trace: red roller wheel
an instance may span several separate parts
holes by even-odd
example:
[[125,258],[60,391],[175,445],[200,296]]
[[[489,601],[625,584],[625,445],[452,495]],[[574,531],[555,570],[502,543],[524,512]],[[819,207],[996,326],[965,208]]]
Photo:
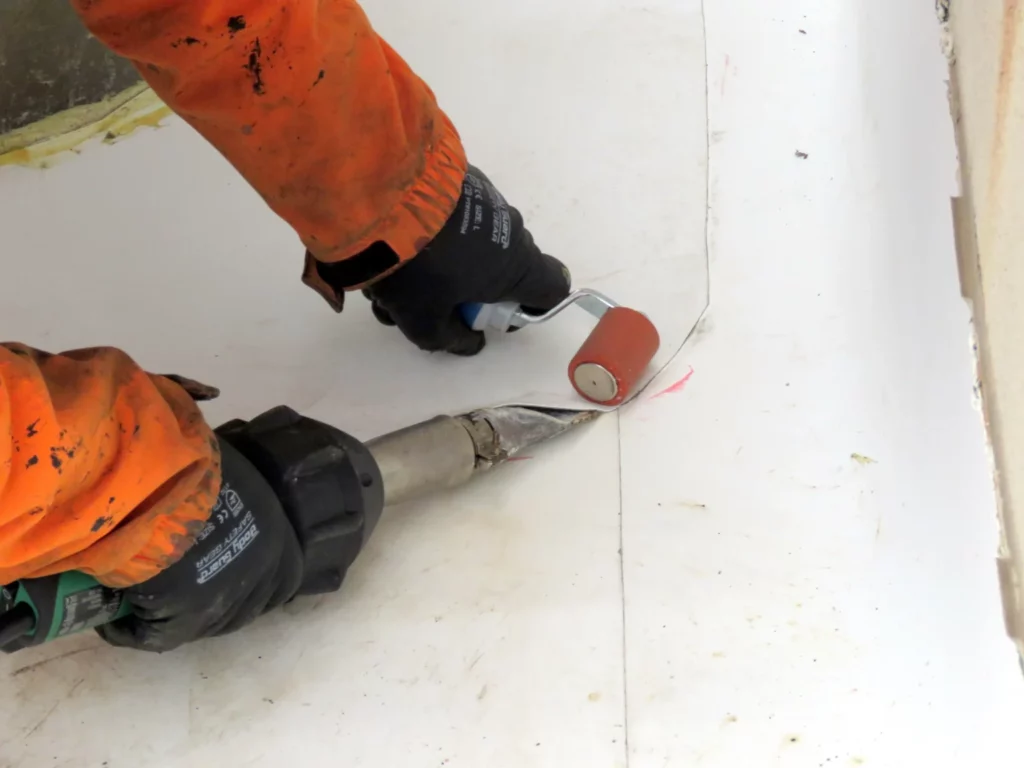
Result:
[[618,405],[627,399],[659,348],[660,338],[656,329],[649,319],[641,313],[625,307],[614,307],[605,313],[569,364],[569,378],[577,392],[587,400],[606,406]]

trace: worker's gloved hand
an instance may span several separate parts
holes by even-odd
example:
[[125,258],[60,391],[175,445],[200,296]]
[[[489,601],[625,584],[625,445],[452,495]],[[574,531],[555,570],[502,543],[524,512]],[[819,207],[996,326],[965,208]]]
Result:
[[[560,261],[541,252],[524,224],[522,214],[510,205],[482,172],[471,166],[464,180],[460,202],[442,230],[416,256],[394,272],[363,291],[372,302],[375,316],[385,324],[397,326],[409,340],[425,351],[445,351],[459,355],[475,355],[485,344],[483,333],[468,329],[457,308],[464,303],[516,302],[537,313],[550,309],[570,293],[570,273]],[[320,276],[330,283],[332,271],[345,269],[327,264],[318,266]]]
[[168,651],[193,640],[233,632],[296,595],[303,578],[303,556],[297,535],[273,490],[256,468],[224,439],[220,440],[223,479],[218,501],[204,530],[181,559],[153,578],[125,590],[125,597],[133,606],[133,615],[96,629],[100,636],[113,645],[152,651]]

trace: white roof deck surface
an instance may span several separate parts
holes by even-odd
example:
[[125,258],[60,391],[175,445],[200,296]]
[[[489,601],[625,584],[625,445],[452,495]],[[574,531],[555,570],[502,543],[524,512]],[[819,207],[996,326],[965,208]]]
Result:
[[[524,213],[540,245],[570,264],[576,281],[651,314],[664,335],[658,375],[633,403],[460,491],[389,510],[339,594],[299,600],[241,632],[159,656],[108,648],[90,633],[0,658],[0,766],[205,768],[210,765],[482,768],[982,766],[1019,763],[1024,682],[1002,622],[994,559],[999,538],[984,431],[973,404],[970,313],[960,297],[948,199],[957,192],[956,159],[935,20],[928,2],[696,0],[371,1],[365,7],[380,31],[429,82],[463,134],[470,157]],[[588,329],[582,314],[498,340],[472,361],[424,355],[374,321],[358,294],[339,318],[298,281],[302,250],[294,236],[217,154],[175,117],[109,145],[93,142],[47,169],[0,167],[0,335],[51,350],[98,344],[120,345],[151,370],[177,372],[221,387],[224,395],[205,410],[214,424],[283,403],[367,438],[436,414],[513,401],[573,403],[564,367]]]

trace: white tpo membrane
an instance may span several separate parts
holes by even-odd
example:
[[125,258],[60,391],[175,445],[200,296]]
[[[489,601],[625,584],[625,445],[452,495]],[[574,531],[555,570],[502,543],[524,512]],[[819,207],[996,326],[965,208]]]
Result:
[[[274,215],[229,164],[178,118],[171,118],[157,131],[142,129],[112,145],[92,142],[48,169],[0,168],[0,228],[5,265],[0,297],[3,337],[54,351],[92,345],[120,346],[153,372],[179,373],[222,388],[222,397],[205,408],[212,423],[249,416],[282,402],[365,438],[440,413],[511,402],[587,407],[570,386],[565,367],[595,322],[577,308],[542,326],[492,339],[484,354],[469,360],[423,353],[373,319],[365,299],[354,293],[340,317],[299,281],[303,249],[291,229]],[[698,2],[600,0],[582,5],[503,1],[501,12],[464,0],[425,4],[405,1],[366,4],[379,31],[429,83],[461,132],[470,160],[485,171],[512,204],[520,208],[540,247],[570,265],[576,287],[592,287],[650,316],[661,333],[662,347],[649,372],[651,376],[679,349],[707,303],[705,244],[706,162],[704,51]]]

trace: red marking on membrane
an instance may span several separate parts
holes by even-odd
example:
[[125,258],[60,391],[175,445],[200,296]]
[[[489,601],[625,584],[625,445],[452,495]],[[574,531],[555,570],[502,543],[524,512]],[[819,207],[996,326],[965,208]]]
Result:
[[668,387],[652,396],[650,399],[656,399],[665,395],[678,393],[685,389],[686,386],[694,373],[694,369],[691,365],[686,375]]

